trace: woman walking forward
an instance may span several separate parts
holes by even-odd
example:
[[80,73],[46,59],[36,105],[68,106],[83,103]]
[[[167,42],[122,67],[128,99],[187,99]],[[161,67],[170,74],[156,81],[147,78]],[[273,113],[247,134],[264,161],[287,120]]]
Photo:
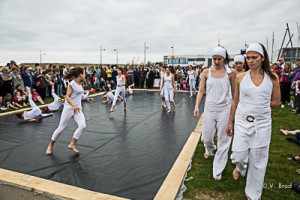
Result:
[[213,163],[213,178],[216,180],[221,180],[223,171],[227,163],[228,156],[228,152],[231,142],[231,137],[225,134],[229,116],[232,97],[231,91],[234,91],[235,72],[228,67],[229,59],[228,52],[221,46],[213,48],[213,58],[214,66],[204,70],[201,76],[200,89],[198,93],[194,113],[194,117],[198,117],[199,113],[198,107],[205,91],[206,91],[205,107],[204,108],[202,132],[202,141],[204,142],[205,150],[204,158],[206,159],[210,156],[214,155],[215,148],[214,141],[214,136],[216,132],[218,137],[216,154]]
[[68,148],[72,150],[78,154],[79,152],[75,145],[80,137],[84,132],[86,127],[85,117],[82,111],[81,101],[84,94],[84,91],[80,82],[85,79],[85,69],[81,67],[77,67],[70,70],[69,74],[68,74],[63,78],[68,79],[74,78],[69,84],[67,90],[64,106],[61,116],[60,122],[58,128],[54,132],[52,136],[51,140],[46,151],[46,155],[51,155],[53,147],[59,136],[63,132],[67,125],[70,119],[73,117],[78,126],[68,147]]
[[236,79],[236,84],[234,98],[231,108],[230,116],[227,128],[227,134],[232,137],[232,126],[233,120],[235,117],[234,132],[231,160],[236,166],[233,172],[233,177],[236,181],[240,176],[245,176],[247,171],[247,176],[245,192],[248,199],[255,200],[261,199],[262,192],[269,153],[269,148],[271,136],[271,107],[280,105],[280,90],[279,81],[276,75],[271,72],[268,55],[263,45],[258,43],[250,44],[246,52],[246,56],[247,64],[250,70],[246,72],[239,74]]

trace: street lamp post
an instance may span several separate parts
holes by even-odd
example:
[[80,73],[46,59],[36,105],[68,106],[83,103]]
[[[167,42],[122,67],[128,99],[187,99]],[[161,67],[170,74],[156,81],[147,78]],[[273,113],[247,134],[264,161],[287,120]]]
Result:
[[106,50],[102,48],[102,45],[100,45],[100,66],[102,66],[102,51],[104,51]]
[[116,62],[118,66],[118,59],[119,61],[118,56],[118,49],[117,48],[113,50],[116,52]]
[[42,55],[47,55],[44,53],[42,53],[41,49],[40,51],[40,65],[42,68]]
[[174,47],[173,43],[171,47],[172,51],[172,68],[174,65]]
[[146,51],[149,47],[148,48],[145,41],[144,46],[144,66],[146,66]]

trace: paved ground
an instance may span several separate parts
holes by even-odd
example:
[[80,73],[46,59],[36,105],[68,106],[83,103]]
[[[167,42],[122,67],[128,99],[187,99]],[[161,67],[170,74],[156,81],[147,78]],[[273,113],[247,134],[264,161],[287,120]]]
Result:
[[53,198],[46,197],[38,194],[34,194],[34,192],[29,191],[11,186],[5,185],[0,184],[0,200],[49,200]]

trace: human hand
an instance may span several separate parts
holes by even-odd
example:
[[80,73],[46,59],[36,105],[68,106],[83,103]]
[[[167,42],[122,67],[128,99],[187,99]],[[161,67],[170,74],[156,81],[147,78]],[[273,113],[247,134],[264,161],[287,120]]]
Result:
[[195,118],[198,118],[199,114],[199,109],[197,108],[195,108],[193,114]]

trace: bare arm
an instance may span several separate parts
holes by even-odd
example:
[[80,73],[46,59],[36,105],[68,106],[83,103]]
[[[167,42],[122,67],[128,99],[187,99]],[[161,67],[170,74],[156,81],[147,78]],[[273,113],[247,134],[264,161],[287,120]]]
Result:
[[201,75],[201,79],[199,91],[197,95],[197,96],[194,112],[194,117],[197,118],[199,114],[199,108],[198,108],[203,96],[205,92],[206,86],[206,82],[208,73],[208,69],[206,69],[206,71],[205,69]]
[[239,86],[241,81],[245,75],[245,71],[244,73],[238,75],[235,80],[235,87],[232,104],[231,107],[230,114],[228,122],[227,129],[226,131],[228,136],[232,136],[232,126],[235,115],[236,110],[239,102]]
[[272,93],[270,106],[273,107],[279,106],[281,104],[280,99],[281,94],[280,93],[280,86],[278,77],[276,75],[276,79],[275,80],[271,79],[273,84],[273,88]]
[[231,89],[233,99],[235,97],[235,93],[236,81],[235,82],[236,78],[236,71],[234,70],[231,71],[233,72],[229,75],[230,79]]
[[160,89],[160,91],[161,91],[164,85],[164,77],[163,77],[161,82],[162,82]]

